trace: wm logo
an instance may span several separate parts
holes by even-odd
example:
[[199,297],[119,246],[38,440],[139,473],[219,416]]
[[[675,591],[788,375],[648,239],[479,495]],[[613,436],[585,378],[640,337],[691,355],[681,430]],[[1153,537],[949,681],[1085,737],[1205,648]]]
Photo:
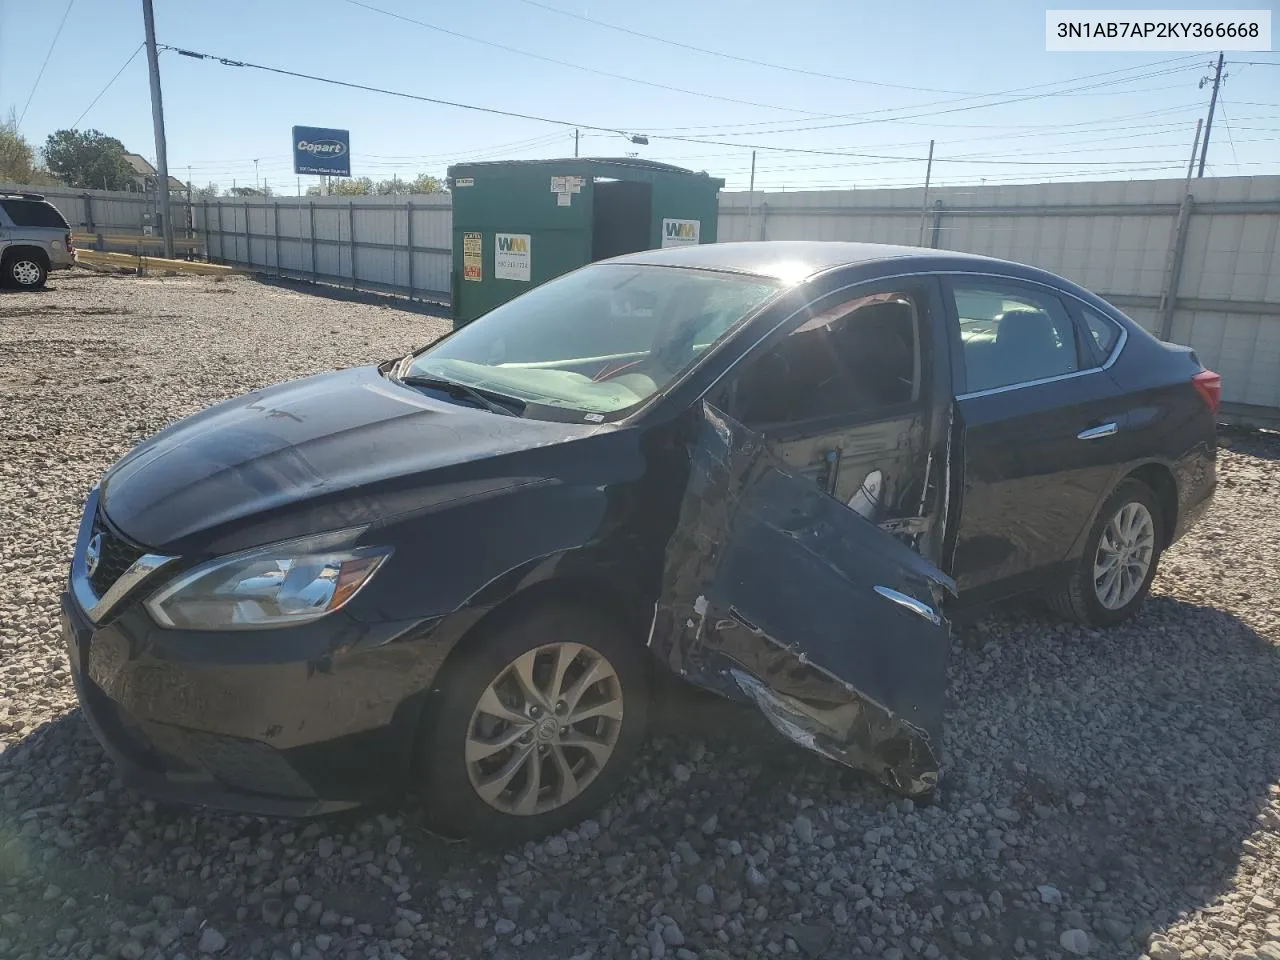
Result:
[[696,238],[695,225],[691,223],[666,223],[665,228],[666,236],[671,239],[688,240],[692,240]]
[[498,237],[498,247],[501,252],[510,253],[528,253],[528,243],[523,237]]

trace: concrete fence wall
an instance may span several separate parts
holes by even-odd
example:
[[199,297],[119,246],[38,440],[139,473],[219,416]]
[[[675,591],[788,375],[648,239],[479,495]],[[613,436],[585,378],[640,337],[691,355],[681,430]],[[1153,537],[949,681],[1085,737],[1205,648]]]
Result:
[[448,300],[451,287],[451,201],[448,194],[405,197],[223,199],[195,206],[198,229],[205,235],[209,257],[220,262],[247,265],[275,274],[421,298]]

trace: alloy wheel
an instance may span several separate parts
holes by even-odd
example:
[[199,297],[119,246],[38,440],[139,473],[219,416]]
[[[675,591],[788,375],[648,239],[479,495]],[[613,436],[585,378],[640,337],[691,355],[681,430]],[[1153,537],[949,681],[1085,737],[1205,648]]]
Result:
[[1150,569],[1154,554],[1155,542],[1155,524],[1151,513],[1143,503],[1131,501],[1122,506],[1111,519],[1102,532],[1094,562],[1094,583],[1095,595],[1103,607],[1112,610],[1121,609],[1131,602],[1141,589]]
[[18,260],[12,264],[11,273],[14,280],[21,285],[30,286],[38,283],[41,275],[41,267],[33,261],[27,260]]
[[616,671],[606,658],[584,644],[565,642],[539,646],[512,661],[483,692],[469,722],[465,744],[465,761],[471,786],[487,804],[507,814],[525,816],[545,813],[563,806],[580,794],[604,769],[616,748],[623,718],[623,694]]

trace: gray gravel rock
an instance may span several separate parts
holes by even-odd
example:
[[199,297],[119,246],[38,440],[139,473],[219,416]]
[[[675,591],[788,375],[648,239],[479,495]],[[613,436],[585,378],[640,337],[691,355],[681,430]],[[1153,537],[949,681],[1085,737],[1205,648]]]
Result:
[[220,953],[227,945],[227,940],[215,927],[207,926],[201,932],[197,947],[200,952],[208,954]]
[[1087,955],[1091,948],[1091,942],[1087,932],[1076,927],[1065,931],[1059,936],[1059,943],[1062,948],[1072,955],[1081,956]]

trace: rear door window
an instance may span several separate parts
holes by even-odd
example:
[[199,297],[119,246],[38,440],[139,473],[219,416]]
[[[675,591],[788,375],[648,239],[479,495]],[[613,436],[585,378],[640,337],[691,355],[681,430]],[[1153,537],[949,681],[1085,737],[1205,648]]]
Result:
[[966,391],[971,393],[1031,383],[1080,371],[1082,366],[1073,323],[1062,302],[1050,293],[996,280],[978,282],[954,281],[951,288],[959,323],[966,378]]
[[69,225],[58,210],[51,205],[40,201],[6,199],[0,201],[0,206],[15,226],[22,227],[69,229]]

